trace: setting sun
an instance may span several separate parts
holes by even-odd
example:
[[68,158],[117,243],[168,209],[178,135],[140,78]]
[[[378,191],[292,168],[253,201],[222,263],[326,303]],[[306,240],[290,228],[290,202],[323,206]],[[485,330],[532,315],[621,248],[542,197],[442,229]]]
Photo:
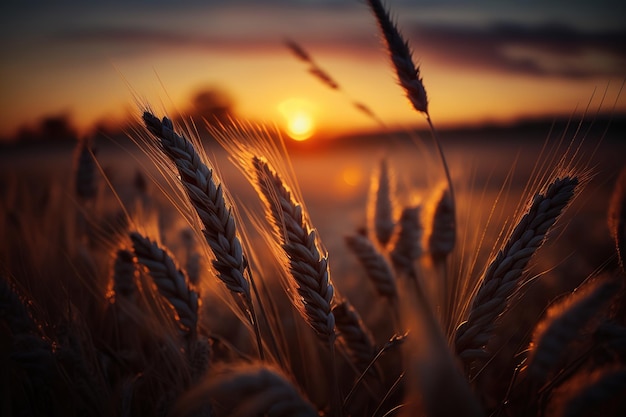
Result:
[[313,116],[313,107],[311,103],[305,100],[292,98],[284,101],[279,104],[278,109],[284,118],[286,131],[290,138],[297,141],[304,141],[308,139],[314,134],[315,124]]

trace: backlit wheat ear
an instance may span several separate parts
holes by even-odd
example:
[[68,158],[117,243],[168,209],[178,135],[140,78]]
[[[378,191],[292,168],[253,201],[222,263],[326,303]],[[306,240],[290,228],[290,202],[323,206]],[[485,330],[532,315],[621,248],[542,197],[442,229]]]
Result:
[[380,253],[366,235],[361,233],[345,237],[346,244],[353,254],[357,257],[368,277],[374,285],[378,294],[391,300],[397,299],[398,293],[395,277],[391,268],[385,257]]
[[180,175],[180,179],[204,227],[203,233],[215,257],[213,264],[218,274],[218,278],[233,292],[243,294],[249,304],[251,304],[250,285],[244,276],[245,264],[241,242],[236,231],[235,221],[230,209],[226,204],[221,184],[217,184],[212,171],[202,160],[191,142],[183,136],[174,132],[172,123],[169,119],[164,117],[162,121],[148,112],[144,112],[143,119],[147,128],[159,141],[162,150],[174,163]]
[[381,160],[378,178],[374,182],[375,188],[374,193],[373,216],[374,230],[377,241],[384,247],[388,244],[393,234],[395,225],[394,218],[394,210],[393,206],[394,200],[394,189],[388,165],[386,160]]
[[134,251],[139,263],[147,267],[159,291],[168,301],[176,311],[180,328],[187,338],[195,338],[197,331],[198,309],[198,294],[189,288],[185,277],[182,271],[178,269],[171,256],[154,242],[136,232],[131,232],[130,237],[133,244]]
[[626,252],[626,168],[621,173],[616,183],[610,204],[608,218],[609,228],[615,242],[619,261],[622,272],[626,272],[625,260]]
[[309,64],[308,72],[329,88],[335,90],[340,90],[339,84],[325,71],[314,61],[310,54],[305,51],[299,44],[291,40],[286,40],[285,44],[290,51],[300,60]]
[[[340,338],[344,343],[346,347],[354,365],[359,372],[363,372],[374,358],[377,352],[372,336],[366,328],[360,317],[356,311],[347,300],[343,300],[332,308]],[[369,371],[373,374],[377,374],[377,367],[371,367]]]
[[455,245],[456,237],[455,210],[454,204],[449,190],[445,189],[437,203],[432,220],[433,224],[431,233],[428,242],[430,255],[435,260],[445,259],[453,250]]
[[244,417],[251,416],[284,417],[317,417],[318,415],[312,404],[305,399],[297,388],[283,375],[277,370],[269,367],[258,365],[240,365],[236,367],[223,368],[214,372],[204,381],[181,397],[176,405],[172,415],[181,417],[189,415],[210,401],[214,407],[214,416]]
[[376,18],[380,29],[384,37],[391,60],[400,84],[403,88],[410,102],[417,111],[428,115],[428,101],[427,94],[422,81],[419,68],[415,66],[409,46],[400,33],[398,29],[391,19],[388,12],[379,0],[368,0],[368,3]]
[[505,310],[509,299],[520,285],[523,272],[533,254],[544,242],[546,235],[574,196],[579,182],[576,177],[567,176],[553,180],[544,193],[535,195],[526,212],[519,221],[506,242],[488,266],[470,308],[469,318],[457,328],[455,336],[455,348],[458,355],[468,363],[486,356],[485,346],[493,334],[496,320]]
[[288,259],[290,273],[295,283],[300,302],[296,301],[296,306],[317,334],[323,341],[332,343],[335,337],[335,322],[331,307],[333,299],[334,289],[330,280],[327,257],[320,254],[315,232],[304,218],[302,206],[296,201],[279,176],[266,162],[254,156],[252,163],[254,168],[258,187],[262,195],[282,246]]
[[584,292],[580,289],[563,301],[549,309],[546,317],[537,325],[531,346],[527,370],[529,376],[540,385],[545,381],[551,373],[563,368],[563,359],[569,351],[568,346],[577,338],[581,337],[581,331],[586,328],[590,320],[599,313],[609,302],[616,293],[620,284],[614,279],[604,279],[593,283],[593,287]]
[[399,223],[400,230],[394,247],[390,254],[395,269],[413,279],[417,278],[417,273],[415,267],[415,263],[421,256],[423,252],[422,242],[423,232],[423,228],[420,220],[421,206],[403,208]]

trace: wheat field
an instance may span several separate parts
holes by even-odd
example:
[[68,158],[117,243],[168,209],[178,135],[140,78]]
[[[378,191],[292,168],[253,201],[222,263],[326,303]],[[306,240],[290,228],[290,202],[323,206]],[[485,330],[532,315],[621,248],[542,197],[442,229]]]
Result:
[[[79,140],[72,152],[62,149],[34,155],[32,150],[3,160],[0,194],[0,317],[2,372],[0,415],[17,416],[617,416],[626,414],[626,289],[624,258],[626,251],[626,176],[623,146],[602,147],[611,133],[605,126],[591,131],[589,119],[572,120],[570,126],[520,150],[508,144],[449,142],[429,113],[427,89],[407,41],[381,1],[367,0],[400,87],[427,130],[426,137],[383,135],[363,150],[335,149],[327,154],[290,154],[275,130],[241,120],[219,123],[177,123],[144,103],[137,111],[137,123],[129,132],[132,144],[104,147],[99,153],[90,137]],[[297,57],[313,66],[312,74],[331,89],[338,84],[294,41],[287,44]],[[356,164],[367,180],[348,194],[332,180],[351,171],[347,164]],[[222,147],[206,150],[201,137],[207,134]],[[381,122],[364,104],[360,107]]]

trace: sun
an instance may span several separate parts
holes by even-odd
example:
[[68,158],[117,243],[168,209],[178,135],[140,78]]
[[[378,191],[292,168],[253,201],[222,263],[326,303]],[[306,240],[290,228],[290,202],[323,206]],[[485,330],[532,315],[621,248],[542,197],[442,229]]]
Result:
[[278,109],[284,118],[285,122],[285,130],[289,137],[296,141],[305,141],[313,136],[315,129],[315,122],[313,116],[314,110],[311,103],[302,99],[291,98],[281,102],[278,106]]

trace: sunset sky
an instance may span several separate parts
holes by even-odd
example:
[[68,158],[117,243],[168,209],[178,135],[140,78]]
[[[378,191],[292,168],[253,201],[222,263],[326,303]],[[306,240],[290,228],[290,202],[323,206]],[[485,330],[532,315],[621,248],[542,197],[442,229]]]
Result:
[[[363,0],[264,0],[260,1],[172,0],[94,2],[81,0],[51,1],[4,1],[0,7],[1,89],[0,137],[8,137],[22,126],[47,115],[67,114],[82,131],[96,122],[115,123],[136,110],[135,97],[150,103],[155,110],[185,111],[197,90],[217,88],[231,96],[237,116],[269,123],[313,123],[317,132],[336,134],[376,128],[376,123],[351,105],[355,101],[368,105],[387,125],[400,127],[423,122],[411,109],[395,81],[373,19]],[[584,107],[596,89],[596,102],[609,87],[604,107],[610,110],[626,75],[626,6],[624,0],[542,1],[387,0],[400,28],[409,40],[430,98],[430,113],[440,126],[510,121],[520,117],[569,114],[577,107]],[[307,72],[307,65],[298,59],[284,46],[287,38],[299,43],[339,83],[341,91],[330,90]],[[618,111],[626,111],[626,94],[617,102]],[[304,112],[309,121],[294,118],[293,112]],[[295,102],[299,108],[284,110]]]

